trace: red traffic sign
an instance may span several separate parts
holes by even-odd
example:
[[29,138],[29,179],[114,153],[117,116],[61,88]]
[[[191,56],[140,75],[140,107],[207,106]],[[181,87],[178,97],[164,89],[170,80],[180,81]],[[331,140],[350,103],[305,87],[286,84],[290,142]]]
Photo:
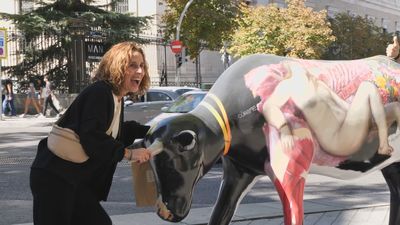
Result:
[[179,40],[175,40],[171,42],[171,49],[173,53],[177,54],[181,52],[182,50],[182,45],[183,45],[181,41]]

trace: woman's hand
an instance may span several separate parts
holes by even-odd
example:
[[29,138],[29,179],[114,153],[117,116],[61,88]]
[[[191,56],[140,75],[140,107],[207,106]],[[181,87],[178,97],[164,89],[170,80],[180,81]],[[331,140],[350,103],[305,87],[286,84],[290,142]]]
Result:
[[282,149],[285,151],[289,151],[293,149],[294,145],[294,137],[291,131],[291,130],[287,124],[285,124],[279,129],[280,133],[280,138]]
[[[138,163],[142,163],[148,161],[151,157],[151,153],[148,149],[144,148],[139,148],[137,149],[126,149],[125,155],[124,156],[127,160],[136,162]],[[126,152],[129,151],[129,153]]]

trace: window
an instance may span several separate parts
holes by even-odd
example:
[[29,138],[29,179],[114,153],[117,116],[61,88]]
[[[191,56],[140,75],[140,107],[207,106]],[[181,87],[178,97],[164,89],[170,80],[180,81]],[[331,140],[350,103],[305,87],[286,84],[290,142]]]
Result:
[[326,6],[327,13],[329,17],[334,18],[337,13],[338,15],[339,11],[337,8],[330,6]]
[[117,2],[115,8],[115,12],[122,13],[127,13],[129,9],[128,4],[129,6],[128,1],[129,0],[120,0],[118,1]]
[[390,22],[388,19],[384,18],[382,18],[381,21],[381,27],[386,30],[388,29],[388,25]]
[[366,15],[366,18],[371,21],[375,23],[376,21],[376,17],[370,15]]
[[178,95],[182,95],[182,94],[192,90],[193,89],[180,89],[175,91]]
[[147,101],[172,101],[173,99],[171,97],[164,93],[160,92],[148,92],[147,95]]
[[26,1],[22,1],[20,4],[20,8],[21,6],[20,10],[21,14],[27,13],[33,10],[34,10],[34,1],[29,1],[30,0]]

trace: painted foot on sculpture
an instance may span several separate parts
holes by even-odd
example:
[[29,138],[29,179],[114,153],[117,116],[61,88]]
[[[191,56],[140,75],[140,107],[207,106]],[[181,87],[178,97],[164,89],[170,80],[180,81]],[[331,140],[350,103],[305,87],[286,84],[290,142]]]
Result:
[[387,145],[380,147],[379,148],[377,153],[380,155],[382,155],[391,156],[391,155],[393,152],[393,148],[391,146]]

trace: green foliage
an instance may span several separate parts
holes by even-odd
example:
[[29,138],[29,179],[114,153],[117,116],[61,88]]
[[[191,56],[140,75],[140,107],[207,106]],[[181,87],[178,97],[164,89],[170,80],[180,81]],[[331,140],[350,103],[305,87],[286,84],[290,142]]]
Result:
[[[95,30],[105,45],[109,46],[115,43],[126,40],[133,40],[143,44],[145,41],[139,38],[139,32],[146,27],[150,17],[134,17],[128,14],[123,14],[105,10],[99,7],[87,5],[95,0],[55,0],[50,3],[40,2],[41,6],[33,11],[18,15],[4,13],[0,14],[0,19],[11,20],[23,36],[19,41],[24,44],[22,53],[23,57],[22,62],[12,67],[6,68],[20,80],[28,79],[32,76],[36,76],[35,71],[40,71],[38,68],[46,67],[45,74],[39,75],[49,75],[52,80],[64,87],[68,85],[68,63],[70,61],[72,33],[76,30],[76,22],[78,18],[81,27],[80,30],[84,33],[86,37],[90,37],[91,31]],[[111,7],[117,0],[113,0],[111,4],[105,7]]]
[[335,14],[335,17],[330,19],[332,26],[333,34],[337,37],[336,41],[331,44],[328,51],[324,55],[324,59],[335,59],[346,60],[364,58],[376,55],[384,55],[387,44],[392,39],[390,34],[385,32],[374,24],[372,20],[359,16],[353,16],[347,13]]
[[315,12],[310,8],[305,6],[304,0],[290,0],[287,8],[279,8],[274,4],[270,4],[266,6],[248,7],[243,5],[241,8],[243,15],[235,20],[240,25],[233,35],[229,50],[234,56],[239,57],[251,54],[262,53],[281,55],[304,58],[320,58],[326,48],[334,39],[326,17],[326,11]]
[[[191,58],[195,58],[201,51],[204,47],[211,50],[219,50],[222,46],[222,41],[227,39],[231,35],[237,24],[235,18],[239,12],[237,1],[227,0],[195,0],[188,9],[182,22],[180,29],[180,39],[188,49]],[[180,16],[188,0],[164,0],[168,6],[166,12],[163,16],[163,21],[165,25],[164,30],[164,36],[167,41],[175,40],[176,36],[176,30]]]

